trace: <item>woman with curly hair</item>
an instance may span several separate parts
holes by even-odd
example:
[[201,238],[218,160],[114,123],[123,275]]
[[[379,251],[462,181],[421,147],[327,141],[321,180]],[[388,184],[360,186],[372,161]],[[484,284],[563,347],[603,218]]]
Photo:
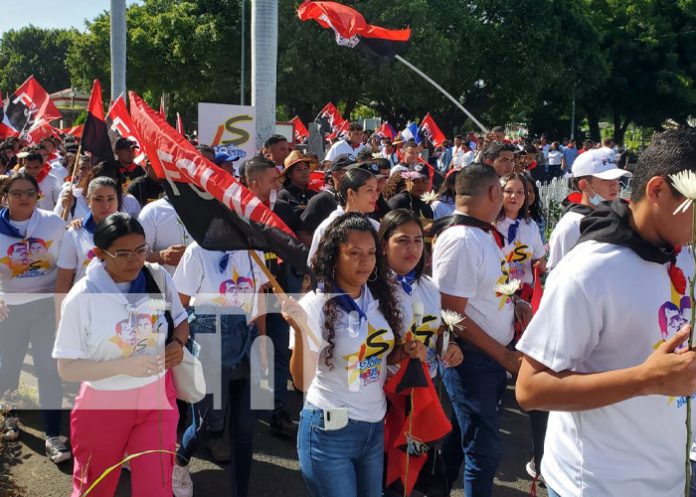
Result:
[[378,246],[377,234],[369,220],[360,213],[347,213],[331,222],[312,261],[319,290],[307,294],[297,303],[289,299],[283,306],[283,314],[293,327],[290,343],[292,353],[290,368],[296,386],[306,392],[306,403],[301,413],[297,446],[302,473],[311,497],[380,497],[382,492],[384,438],[383,425],[387,404],[383,387],[387,374],[387,363],[397,363],[406,355],[425,359],[426,347],[419,341],[400,343],[399,336],[403,330],[403,321],[390,271]]

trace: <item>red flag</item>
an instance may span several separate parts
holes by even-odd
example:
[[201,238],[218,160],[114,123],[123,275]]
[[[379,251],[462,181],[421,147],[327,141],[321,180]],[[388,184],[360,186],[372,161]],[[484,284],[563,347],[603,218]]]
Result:
[[534,271],[534,275],[533,292],[531,298],[531,306],[534,314],[539,308],[540,304],[543,294],[543,289],[539,272],[539,268],[535,266]]
[[375,132],[375,135],[380,138],[388,138],[393,141],[396,135],[396,132],[392,126],[388,122],[384,122]]
[[446,137],[435,122],[429,113],[424,117],[421,123],[419,130],[436,148],[442,145],[446,139]]
[[96,78],[93,83],[87,110],[88,114],[84,124],[83,133],[81,141],[82,149],[89,152],[103,161],[113,161],[114,155],[105,120],[102,97],[102,89],[99,81]]
[[9,125],[21,133],[26,130],[30,129],[35,123],[42,119],[48,122],[62,117],[49,95],[33,76],[30,76],[9,98],[5,111],[5,124]]
[[108,127],[109,135],[113,146],[119,138],[124,138],[138,143],[138,154],[134,159],[135,164],[141,164],[145,159],[145,153],[140,140],[136,133],[131,117],[127,110],[124,97],[121,94],[111,105],[106,117],[106,123]]
[[185,136],[184,128],[182,119],[178,111],[176,114],[176,130],[183,136]]
[[161,95],[161,96],[159,112],[160,116],[165,120],[166,120],[166,112],[164,98],[164,94]]
[[71,135],[77,138],[81,138],[82,137],[84,125],[80,124],[82,125],[78,125],[68,128],[63,128],[59,130],[62,134],[67,135]]
[[309,133],[305,126],[299,118],[298,116],[294,116],[289,122],[293,123],[294,127],[294,131],[295,141],[298,143],[302,143],[309,135]]
[[188,231],[201,246],[210,250],[244,250],[253,249],[273,252],[299,270],[306,271],[307,251],[287,225],[252,193],[227,172],[205,159],[191,143],[178,133],[134,92],[130,92],[131,115],[135,129],[158,177],[165,180],[163,184],[171,202]]
[[353,48],[356,47],[372,55],[388,58],[392,58],[407,47],[411,34],[410,28],[394,30],[368,24],[362,15],[354,9],[336,2],[324,2],[306,1],[296,10],[301,21],[314,20],[324,28],[329,28],[334,31],[337,45]]
[[[429,375],[427,366],[417,359],[406,358],[401,362],[399,371],[386,382],[385,391],[390,404],[385,421],[385,450],[387,454],[386,483],[390,485],[400,480],[402,487],[406,487],[405,495],[410,495],[420,472],[428,457],[427,452],[436,443],[442,440],[452,429],[450,422],[442,407]],[[407,474],[406,469],[407,452],[409,461]]]
[[59,137],[57,129],[50,125],[48,121],[42,119],[34,123],[30,130],[25,133],[24,138],[29,145],[38,145],[43,138],[54,136]]
[[319,130],[322,136],[328,133],[333,133],[340,128],[344,121],[344,120],[337,108],[333,103],[329,102],[319,113],[315,119],[314,122],[319,125]]
[[328,141],[331,141],[337,138],[342,139],[346,138],[348,133],[350,124],[349,121],[343,121],[340,126],[331,133],[327,138]]

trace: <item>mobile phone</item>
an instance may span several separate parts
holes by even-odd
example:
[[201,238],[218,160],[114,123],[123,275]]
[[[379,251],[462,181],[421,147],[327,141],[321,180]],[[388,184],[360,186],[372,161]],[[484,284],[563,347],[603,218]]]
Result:
[[324,429],[327,431],[332,431],[341,429],[347,426],[349,420],[348,415],[348,408],[334,408],[330,409],[324,410]]

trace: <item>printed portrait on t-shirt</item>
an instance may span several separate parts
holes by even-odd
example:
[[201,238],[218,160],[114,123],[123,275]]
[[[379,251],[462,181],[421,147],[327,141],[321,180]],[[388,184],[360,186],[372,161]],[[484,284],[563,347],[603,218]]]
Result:
[[48,251],[53,242],[33,237],[15,243],[9,246],[6,256],[0,259],[0,264],[4,264],[10,269],[12,278],[19,278],[38,277],[42,276],[47,272],[51,265],[51,256]]
[[118,346],[123,356],[126,357],[140,353],[147,350],[153,351],[156,345],[156,333],[155,324],[158,320],[158,316],[150,314],[131,314],[128,319],[120,321],[116,324],[113,337],[108,340]]
[[213,300],[219,304],[225,306],[229,306],[241,308],[245,313],[250,314],[253,306],[253,295],[255,291],[255,281],[251,278],[239,275],[235,267],[230,278],[222,281],[219,286],[219,292],[222,296]]
[[513,246],[509,248],[509,251],[506,255],[506,259],[508,264],[509,278],[512,280],[518,280],[522,281],[525,275],[525,263],[532,258],[532,252],[527,244],[524,244],[518,240]]
[[388,334],[388,329],[375,329],[368,321],[368,330],[366,338],[361,344],[358,351],[343,357],[347,362],[346,369],[348,376],[348,385],[350,389],[355,389],[369,385],[380,380],[383,364],[386,358],[386,354],[393,348],[394,342],[393,338],[385,338]]

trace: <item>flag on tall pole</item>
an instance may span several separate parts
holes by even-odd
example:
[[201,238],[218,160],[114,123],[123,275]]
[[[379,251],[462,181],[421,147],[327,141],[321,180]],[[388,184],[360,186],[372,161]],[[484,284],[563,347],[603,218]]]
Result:
[[410,122],[405,129],[401,131],[401,137],[406,141],[413,140],[416,144],[420,144],[422,140],[418,131],[418,125],[414,122]]
[[307,129],[298,116],[294,116],[289,122],[293,123],[294,127],[294,135],[296,143],[300,143],[304,141],[304,139],[309,137],[309,133]]
[[315,20],[321,27],[334,30],[336,43],[341,46],[356,48],[370,55],[385,58],[393,58],[407,48],[411,35],[411,28],[401,29],[389,29],[367,23],[364,17],[354,9],[336,2],[306,1],[297,8],[298,17],[303,21]]
[[82,150],[89,152],[103,161],[113,161],[114,155],[105,119],[102,97],[102,90],[99,80],[94,79],[87,110],[87,116],[84,125],[81,143]]
[[135,130],[158,178],[162,179],[168,197],[184,225],[195,240],[204,248],[211,250],[259,250],[273,252],[300,271],[306,272],[307,250],[287,225],[252,193],[227,172],[205,159],[191,143],[178,133],[134,92],[129,92],[131,116]]
[[421,123],[419,129],[420,133],[424,136],[436,147],[438,147],[442,145],[446,139],[445,135],[440,129],[430,114],[428,113],[424,118]]
[[386,121],[375,131],[375,136],[381,139],[383,138],[387,138],[393,141],[397,134],[393,127]]
[[134,159],[135,163],[141,165],[146,158],[144,150],[135,132],[135,129],[127,109],[123,95],[120,95],[111,105],[106,116],[106,123],[108,127],[109,137],[113,147],[119,138],[124,138],[135,142],[138,147],[138,153]]
[[345,120],[344,120],[336,106],[331,101],[325,105],[314,120],[314,121],[319,127],[320,134],[323,136],[328,133],[335,133],[341,126]]
[[37,122],[42,119],[48,122],[63,117],[57,108],[46,91],[32,75],[9,97],[4,110],[4,123],[12,128],[22,134],[28,130]]

